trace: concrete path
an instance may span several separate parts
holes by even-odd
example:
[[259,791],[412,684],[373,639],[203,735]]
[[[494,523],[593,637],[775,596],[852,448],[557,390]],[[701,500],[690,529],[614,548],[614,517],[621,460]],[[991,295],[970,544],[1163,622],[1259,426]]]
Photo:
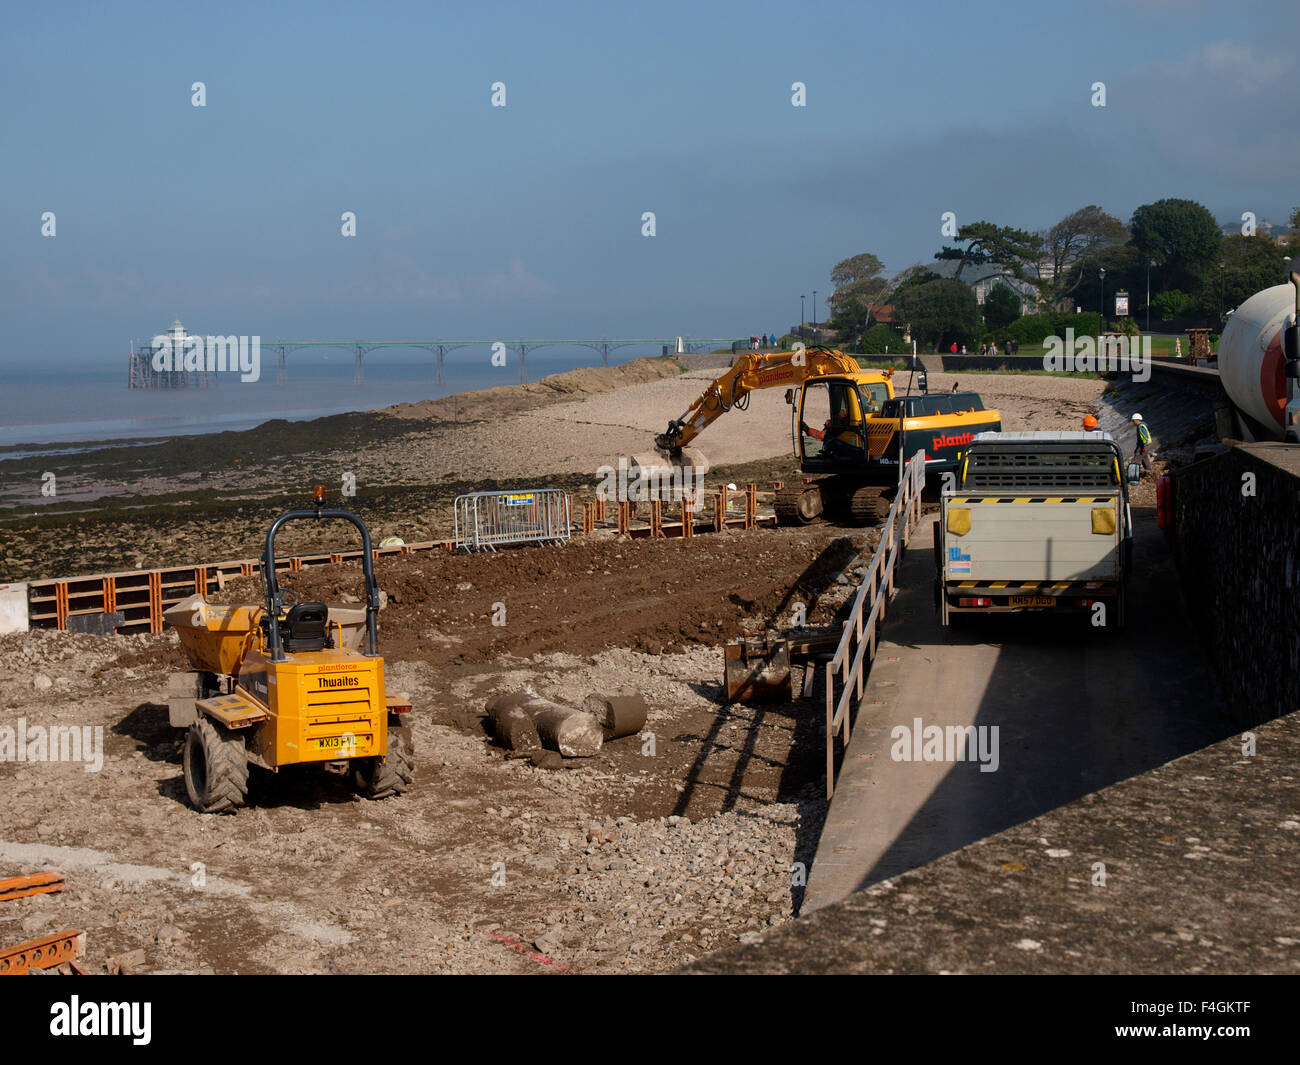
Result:
[[[915,531],[901,571],[900,592],[893,604],[837,784],[837,789],[810,873],[804,913],[829,905],[855,892],[1226,737],[1242,723],[1227,720],[1190,629],[1171,559],[1150,514],[1136,513],[1135,572],[1130,598],[1131,628],[1124,634],[1095,631],[1085,619],[1020,616],[973,618],[945,631],[939,626],[933,604],[932,517]],[[897,752],[896,725],[913,731],[918,718],[922,726],[972,726],[985,731],[984,760],[996,771],[982,771],[978,761],[903,761],[892,754],[913,753],[910,740]]]

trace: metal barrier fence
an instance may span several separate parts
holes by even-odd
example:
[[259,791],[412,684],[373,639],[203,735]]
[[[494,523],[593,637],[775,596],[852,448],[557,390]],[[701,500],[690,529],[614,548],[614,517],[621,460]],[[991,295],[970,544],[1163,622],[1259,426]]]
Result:
[[[826,713],[826,792],[828,801],[833,797],[835,781],[834,768],[834,744],[836,733],[840,734],[846,749],[850,738],[850,708],[855,691],[859,704],[863,695],[866,671],[876,652],[879,626],[885,616],[888,601],[894,591],[894,576],[903,549],[921,515],[921,497],[925,482],[925,454],[921,452],[908,461],[901,486],[892,506],[867,573],[856,595],[834,656],[826,665],[825,685]],[[835,699],[835,684],[838,671],[842,688],[839,698]]]
[[497,546],[520,543],[562,543],[570,539],[570,509],[568,494],[556,488],[510,492],[476,492],[457,497],[454,504],[455,518],[454,540],[456,548],[468,551],[495,550]]

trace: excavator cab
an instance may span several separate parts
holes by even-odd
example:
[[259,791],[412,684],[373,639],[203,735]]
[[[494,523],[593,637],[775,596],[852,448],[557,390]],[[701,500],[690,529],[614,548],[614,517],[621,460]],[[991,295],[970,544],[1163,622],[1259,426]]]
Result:
[[853,381],[842,379],[806,383],[801,391],[799,407],[799,434],[800,456],[803,461],[815,460],[836,465],[847,463],[860,464],[865,458],[867,439],[864,412],[878,407],[880,400],[873,394],[865,398]]

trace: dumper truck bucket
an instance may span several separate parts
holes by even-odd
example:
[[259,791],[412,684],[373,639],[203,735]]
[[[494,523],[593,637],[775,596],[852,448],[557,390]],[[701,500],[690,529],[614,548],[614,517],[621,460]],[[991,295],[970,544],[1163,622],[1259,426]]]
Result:
[[164,611],[163,617],[176,631],[191,664],[196,669],[221,674],[235,674],[249,644],[255,637],[262,611],[262,607],[247,605],[224,606],[209,604],[202,595],[196,594],[182,600]]
[[728,702],[751,703],[789,701],[792,696],[791,663],[789,641],[769,632],[765,636],[740,638],[727,644],[724,651],[724,680]]

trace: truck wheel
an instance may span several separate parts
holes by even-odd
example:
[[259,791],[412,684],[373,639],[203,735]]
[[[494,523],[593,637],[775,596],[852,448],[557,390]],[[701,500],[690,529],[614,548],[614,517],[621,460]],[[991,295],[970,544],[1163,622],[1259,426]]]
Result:
[[775,493],[774,507],[780,526],[800,526],[809,524],[822,515],[823,505],[821,490],[816,484],[800,484],[784,486]]
[[354,770],[355,789],[364,797],[378,800],[402,793],[412,784],[414,767],[413,746],[409,727],[390,726],[388,730],[388,746],[387,759],[382,762],[377,758],[365,759]]
[[183,773],[187,794],[192,805],[202,813],[217,813],[234,809],[245,804],[248,788],[248,765],[244,738],[226,731],[202,715],[191,726],[187,734],[183,757]]

